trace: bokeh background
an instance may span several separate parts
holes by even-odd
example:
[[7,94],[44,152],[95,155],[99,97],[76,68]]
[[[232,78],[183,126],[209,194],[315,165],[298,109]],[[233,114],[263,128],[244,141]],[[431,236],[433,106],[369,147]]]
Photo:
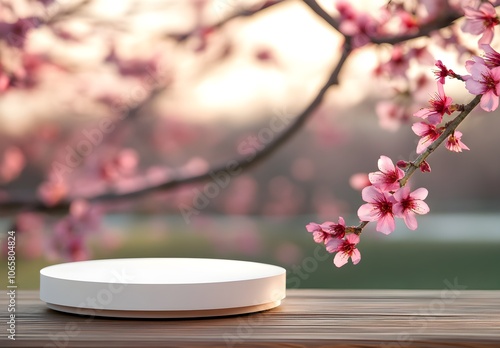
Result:
[[[341,214],[351,226],[358,223],[356,212],[363,199],[353,185],[353,175],[377,170],[377,160],[382,153],[395,161],[413,159],[418,138],[411,130],[412,113],[425,105],[436,89],[432,73],[433,58],[428,64],[412,62],[405,77],[376,75],[376,70],[391,58],[391,46],[364,47],[352,55],[340,74],[340,85],[331,88],[322,103],[299,132],[264,160],[249,169],[227,177],[163,190],[132,200],[105,202],[79,201],[72,211],[85,210],[84,221],[73,224],[64,211],[30,211],[30,204],[9,206],[9,202],[43,201],[48,207],[71,197],[90,197],[103,191],[124,192],[136,188],[138,178],[155,183],[175,174],[195,175],[214,165],[230,164],[233,158],[251,154],[276,137],[310,102],[326,80],[341,51],[341,37],[300,1],[269,2],[228,0],[156,1],[2,1],[0,16],[0,29],[30,15],[44,20],[43,24],[31,24],[15,45],[3,36],[1,59],[4,75],[11,79],[0,93],[0,136],[2,217],[0,221],[3,242],[9,229],[16,231],[18,285],[23,289],[38,288],[38,273],[42,266],[79,259],[125,257],[219,257],[273,263],[287,268],[289,288],[390,288],[441,289],[453,281],[470,289],[500,289],[500,162],[498,152],[499,112],[485,113],[476,110],[460,127],[470,151],[455,154],[440,148],[428,159],[433,172],[415,174],[411,186],[429,188],[430,215],[419,217],[419,229],[411,232],[401,223],[389,237],[379,234],[370,224],[363,233],[360,247],[362,263],[337,269],[322,247],[314,243],[304,226],[311,221],[337,220]],[[425,41],[415,43],[463,75],[465,61],[474,53],[474,41],[465,36],[460,54]],[[110,130],[101,134],[75,167],[68,167],[68,157],[103,124],[106,119]],[[405,104],[406,114],[389,118],[380,115],[381,102]],[[447,92],[458,102],[465,103],[472,99],[460,83],[446,83]],[[382,1],[352,1],[358,9],[375,10],[386,3]],[[415,89],[416,80],[420,83],[412,101],[404,95],[405,88]],[[325,9],[335,14],[333,3],[321,2]],[[6,270],[6,255],[0,264]]]

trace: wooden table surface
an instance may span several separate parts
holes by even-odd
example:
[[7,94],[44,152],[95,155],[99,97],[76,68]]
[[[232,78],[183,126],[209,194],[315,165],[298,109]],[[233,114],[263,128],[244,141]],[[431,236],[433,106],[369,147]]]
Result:
[[[279,307],[262,313],[210,319],[150,320],[94,318],[61,313],[49,309],[39,299],[38,291],[18,291],[16,301],[16,341],[9,340],[6,330],[1,330],[0,347],[218,347],[426,347],[500,347],[500,291],[471,291],[449,288],[440,291],[360,290],[287,290],[287,297]],[[5,290],[0,296],[1,320],[4,327],[7,318],[8,298]]]

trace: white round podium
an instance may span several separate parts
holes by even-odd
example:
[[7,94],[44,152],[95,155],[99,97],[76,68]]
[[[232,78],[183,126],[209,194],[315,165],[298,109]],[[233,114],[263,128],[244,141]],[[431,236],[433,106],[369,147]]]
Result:
[[83,261],[66,263],[45,267],[40,272],[40,299],[45,302],[49,308],[60,311],[83,315],[134,318],[180,318],[222,316],[256,312],[277,307],[285,297],[286,289],[286,269],[277,266],[253,262],[217,259],[189,258],[131,258]]

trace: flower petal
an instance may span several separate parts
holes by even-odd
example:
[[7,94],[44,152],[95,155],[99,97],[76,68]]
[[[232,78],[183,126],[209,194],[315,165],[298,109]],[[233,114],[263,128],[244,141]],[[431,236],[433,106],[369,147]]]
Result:
[[465,80],[465,86],[468,91],[472,94],[477,95],[481,94],[485,92],[485,86],[481,82],[477,81],[472,78]]
[[424,200],[428,195],[428,190],[425,188],[419,188],[411,192],[410,196],[414,199],[420,200]]
[[411,230],[416,230],[418,226],[418,225],[415,214],[411,211],[406,211],[404,215],[404,221],[407,227]]
[[421,215],[426,214],[430,211],[428,204],[421,200],[417,200],[412,203],[414,203],[413,206],[412,210],[416,213]]
[[398,217],[402,218],[404,215],[404,208],[403,204],[398,202],[393,205],[393,214]]
[[357,212],[358,216],[359,219],[363,221],[374,221],[378,220],[379,216],[380,215],[378,210],[373,206],[373,204],[368,203],[360,206]]
[[358,244],[360,240],[360,237],[357,235],[353,233],[349,234],[346,237],[347,242],[351,243],[352,244]]
[[378,162],[378,166],[379,170],[385,173],[391,172],[395,170],[395,166],[393,162],[389,157],[383,155],[379,158]]
[[326,242],[325,234],[326,235],[323,231],[315,231],[311,233],[313,234],[313,240],[317,243],[322,243]]
[[489,112],[493,111],[497,109],[499,104],[499,97],[495,94],[493,90],[490,90],[483,94],[481,98],[480,105],[482,109],[488,112]]
[[417,122],[412,125],[412,129],[415,134],[419,136],[422,136],[426,134],[429,128],[429,127],[426,123],[422,122]]
[[312,232],[321,230],[321,226],[319,224],[312,222],[306,225],[306,229],[308,232]]
[[362,199],[367,202],[372,203],[376,202],[385,198],[382,192],[373,186],[366,186],[362,191]]
[[387,235],[391,233],[395,230],[395,224],[394,217],[390,214],[386,214],[379,219],[377,223],[376,230]]
[[484,44],[489,44],[492,42],[494,34],[493,28],[490,27],[485,29],[482,36],[478,42],[479,45]]
[[343,240],[336,238],[331,238],[326,244],[326,250],[330,253],[332,253],[338,251],[340,246],[343,244]]
[[341,267],[347,263],[349,258],[349,255],[343,252],[338,252],[334,258],[333,262],[335,265],[335,266],[340,268]]
[[402,187],[396,191],[395,192],[393,195],[393,196],[397,202],[401,201],[406,198],[410,195],[410,188],[407,184],[406,186]]
[[352,255],[351,254],[351,259],[354,265],[358,264],[359,263],[361,259],[361,255],[358,249],[354,249]]

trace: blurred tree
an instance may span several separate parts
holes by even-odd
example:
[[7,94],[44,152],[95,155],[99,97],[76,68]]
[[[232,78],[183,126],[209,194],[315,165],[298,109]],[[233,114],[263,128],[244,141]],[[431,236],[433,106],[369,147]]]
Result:
[[[232,213],[296,214],[307,204],[319,211],[328,207],[328,212],[342,210],[342,204],[319,187],[313,193],[300,187],[314,180],[319,171],[307,156],[288,160],[293,180],[278,174],[266,178],[270,185],[262,188],[247,169],[268,158],[302,129],[312,115],[318,120],[308,130],[308,140],[329,148],[341,141],[343,134],[328,122],[327,96],[333,85],[344,94],[346,104],[376,98],[380,127],[394,131],[411,121],[414,114],[429,121],[431,128],[454,111],[463,112],[433,133],[422,125],[415,133],[436,146],[446,141],[450,150],[465,150],[456,127],[480,101],[477,96],[471,104],[439,104],[448,97],[439,88],[447,77],[462,83],[465,78],[438,61],[435,77],[430,72],[438,53],[456,65],[479,51],[473,35],[482,35],[478,44],[491,44],[498,19],[492,1],[366,1],[357,7],[346,1],[320,4],[313,0],[295,1],[252,1],[210,0],[175,1],[35,0],[11,1],[0,1],[0,116],[5,130],[0,143],[0,211],[13,217],[16,230],[40,231],[44,214],[62,214],[46,247],[53,254],[72,259],[88,258],[85,242],[87,234],[98,229],[99,216],[114,211],[178,211],[188,223],[221,194],[225,200],[217,208]],[[482,81],[471,71],[469,93],[491,97],[480,104],[485,111],[492,111],[498,105],[497,78],[494,74]],[[270,27],[281,33],[275,47],[264,40],[258,44],[246,45],[253,22],[270,17]],[[296,37],[287,37],[284,29],[294,25],[295,12],[299,18],[310,18],[298,32],[305,32],[302,42],[313,42],[327,51],[325,57],[310,57],[313,53],[295,44]],[[266,89],[254,81],[264,75],[273,78],[289,75],[289,98],[275,97],[274,102],[265,101],[274,85]],[[402,187],[416,169],[429,170],[426,158],[435,148],[421,145],[419,151],[402,163]],[[237,111],[241,118],[267,116],[263,124],[242,123],[215,121],[215,126],[195,121]],[[308,56],[309,69],[303,70],[289,64],[281,51],[286,40],[289,56]],[[422,115],[418,113],[436,87],[432,79],[438,79],[438,95]],[[358,174],[351,182],[358,190],[370,183],[366,175]],[[492,72],[500,60],[492,48],[487,66]],[[234,98],[243,102],[233,107],[209,108],[210,103],[234,104]],[[225,79],[234,84],[222,90],[215,85]],[[339,173],[350,173],[349,163],[339,164]],[[250,94],[260,96],[260,104],[242,87],[254,88]],[[195,99],[196,93],[203,95],[205,102]],[[376,78],[376,86],[367,81]],[[258,33],[263,38],[271,32]],[[293,114],[287,109],[301,109]]]

